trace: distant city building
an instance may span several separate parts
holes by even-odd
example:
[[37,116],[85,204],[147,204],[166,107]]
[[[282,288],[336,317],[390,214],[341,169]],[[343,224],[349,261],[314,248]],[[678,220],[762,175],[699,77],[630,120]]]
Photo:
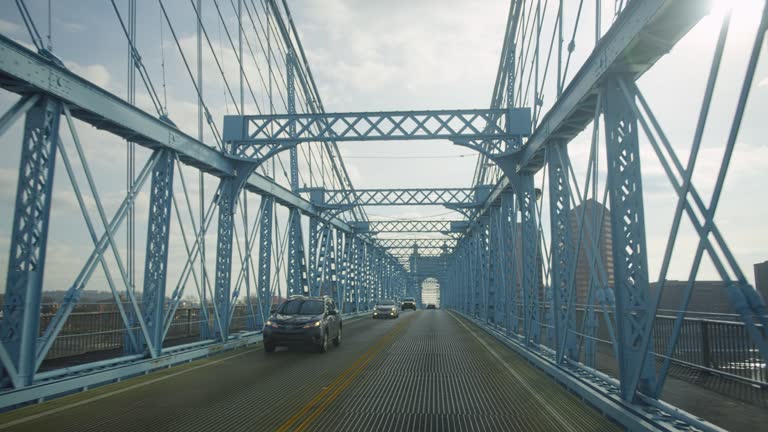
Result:
[[[577,221],[583,217],[589,224],[589,231],[585,225],[579,250],[575,276],[576,299],[577,305],[583,305],[587,303],[591,271],[590,263],[588,259],[587,248],[589,244],[587,235],[591,235],[595,239],[595,229],[599,232],[597,243],[600,253],[599,260],[605,270],[609,287],[614,288],[614,265],[612,252],[610,210],[598,202],[592,199],[588,199],[573,209],[570,214],[572,233],[572,240],[575,248],[579,240],[579,225]],[[594,285],[599,282],[598,274],[594,274],[593,280]],[[597,303],[597,296],[593,295],[593,303]]]
[[755,287],[762,297],[764,301],[768,302],[768,261],[763,261],[765,262],[755,264],[754,267],[755,283]]
[[[686,310],[690,312],[722,313],[727,314],[735,313],[728,300],[727,292],[727,288],[724,282],[720,281],[695,281],[690,301]],[[658,308],[658,315],[667,315],[679,310],[683,298],[683,294],[688,282],[686,281],[667,280],[664,286],[664,290]],[[654,282],[650,284],[652,294],[656,293],[658,284]]]

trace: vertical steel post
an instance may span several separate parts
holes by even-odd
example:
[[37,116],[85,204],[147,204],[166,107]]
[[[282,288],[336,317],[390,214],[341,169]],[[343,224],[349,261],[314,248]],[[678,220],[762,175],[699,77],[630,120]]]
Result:
[[519,320],[517,312],[518,308],[518,261],[517,246],[515,241],[516,235],[517,224],[515,200],[514,194],[509,189],[501,193],[501,219],[499,236],[502,242],[501,252],[502,256],[501,260],[505,276],[503,285],[505,301],[505,325],[508,335],[519,333],[518,328],[518,322]]
[[235,206],[238,190],[236,178],[229,177],[221,180],[219,191],[220,196],[218,201],[219,213],[217,241],[217,248],[214,299],[218,323],[215,327],[215,337],[222,341],[227,341],[229,334],[229,328],[228,324],[231,308],[230,292],[231,288],[231,271],[234,219]]
[[568,176],[568,157],[565,143],[555,143],[550,145],[547,151],[547,159],[549,182],[551,245],[551,265],[550,269],[552,297],[550,307],[552,308],[556,357],[556,362],[561,363],[566,355],[571,359],[578,361],[578,357],[575,334],[575,308],[571,306],[575,300],[571,269],[576,258],[571,231],[571,197]]
[[540,340],[539,300],[540,294],[539,260],[540,252],[538,245],[539,238],[536,205],[536,195],[532,176],[525,175],[515,177],[514,182],[521,216],[522,270],[522,298],[524,306],[524,333],[526,344],[531,343],[538,344]]
[[319,279],[317,262],[318,256],[318,240],[320,223],[316,216],[310,216],[310,222],[309,226],[310,230],[309,247],[309,258],[308,262],[309,268],[309,294],[315,296],[319,295]]
[[644,218],[637,119],[622,93],[618,81],[614,79],[607,82],[604,87],[605,101],[604,111],[608,167],[607,185],[609,189],[611,208],[611,220],[615,281],[616,315],[619,377],[621,384],[621,397],[629,402],[635,398],[629,378],[644,363],[638,384],[639,391],[650,395],[655,385],[655,362],[650,352],[642,349],[643,336],[653,324],[653,311],[651,311]]
[[[288,267],[287,271],[289,295],[309,294],[309,287],[307,286],[306,261],[304,246],[303,233],[301,222],[301,214],[298,208],[293,207],[289,209],[288,260]],[[295,69],[295,54],[291,47],[286,54],[287,100],[288,114],[296,114]],[[290,149],[290,181],[291,189],[295,194],[299,188],[298,161],[297,147],[293,145]],[[296,136],[296,124],[292,121],[288,126],[289,136]]]
[[360,312],[360,301],[363,296],[363,290],[366,285],[364,277],[364,245],[361,239],[355,237],[354,241],[355,247],[355,311]]
[[490,255],[490,243],[489,239],[490,223],[490,217],[487,213],[480,217],[480,223],[478,235],[479,244],[478,255],[480,263],[479,270],[479,277],[481,285],[481,301],[482,305],[481,312],[481,316],[487,324],[493,323],[492,306],[491,297],[492,299],[492,287],[491,283],[493,278],[490,261],[492,259]]
[[39,328],[41,302],[55,163],[61,107],[59,102],[44,96],[26,113],[20,165],[11,236],[11,243],[3,309],[3,318],[0,322],[0,337],[18,374],[17,384],[28,385],[32,383],[36,365],[35,351]]
[[256,327],[261,328],[270,313],[271,301],[271,274],[272,252],[272,232],[274,213],[274,197],[267,195],[263,195],[259,218],[260,218],[259,226],[260,232],[259,244],[258,281],[258,301],[259,309],[257,312],[257,320]]
[[164,328],[164,310],[169,238],[171,221],[171,208],[173,193],[173,182],[175,162],[175,158],[172,152],[168,150],[157,150],[160,154],[152,172],[150,204],[147,234],[143,292],[142,299],[142,312],[150,338],[150,346],[154,351],[153,356],[161,355]]

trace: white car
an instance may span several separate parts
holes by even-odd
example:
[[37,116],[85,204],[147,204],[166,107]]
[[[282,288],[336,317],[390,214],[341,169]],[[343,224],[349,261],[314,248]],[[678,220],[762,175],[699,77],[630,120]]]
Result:
[[372,319],[385,318],[398,318],[400,310],[397,304],[398,303],[391,299],[381,299],[375,304],[373,311]]

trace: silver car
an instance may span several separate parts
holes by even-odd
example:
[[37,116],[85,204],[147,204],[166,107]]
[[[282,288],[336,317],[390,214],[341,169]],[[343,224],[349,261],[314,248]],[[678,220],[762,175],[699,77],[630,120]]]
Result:
[[397,304],[398,303],[391,299],[381,299],[375,304],[373,311],[372,319],[385,318],[398,318],[400,310]]

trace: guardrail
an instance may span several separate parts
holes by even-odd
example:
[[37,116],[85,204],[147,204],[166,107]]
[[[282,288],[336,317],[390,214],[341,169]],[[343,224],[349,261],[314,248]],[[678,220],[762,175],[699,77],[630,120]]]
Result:
[[[761,359],[756,348],[751,342],[742,323],[702,318],[685,318],[678,344],[671,358],[675,364],[744,381],[754,385],[768,386],[768,369]],[[45,360],[61,359],[90,353],[123,349],[125,341],[125,330],[118,310],[104,311],[76,312],[71,315]],[[178,308],[175,313],[166,338],[164,346],[172,346],[199,337],[202,321],[199,307]],[[666,350],[664,344],[672,330],[675,317],[658,314],[654,328],[654,351],[660,360]],[[231,332],[247,331],[247,307],[239,304],[235,309],[231,325]],[[610,342],[601,311],[596,313],[599,322],[595,340],[610,348]],[[54,314],[44,314],[41,318],[41,329],[47,324]],[[577,322],[581,322],[582,308],[577,313]],[[545,316],[547,310],[544,306],[541,317]],[[213,329],[212,317],[209,326]],[[214,316],[211,309],[209,317]]]
[[[99,311],[79,311],[71,314],[47,355],[46,360],[62,359],[97,352],[120,350],[124,348],[126,341],[126,330],[121,318],[119,311],[115,310]],[[164,342],[164,347],[174,346],[180,343],[184,343],[199,337],[203,321],[200,307],[177,308]],[[230,327],[232,333],[248,330],[248,312],[245,305],[236,305]],[[52,312],[41,315],[41,329],[45,328],[54,315]],[[209,308],[209,328],[214,329],[213,310]],[[353,318],[361,313],[366,313],[361,307],[361,312],[348,312],[344,315]],[[139,334],[140,330],[138,326],[132,329]]]
[[[89,311],[73,312],[65,323],[63,328],[47,355],[46,360],[65,358],[100,351],[107,351],[123,349],[126,341],[126,330],[119,313],[116,309],[107,311]],[[179,308],[175,313],[164,342],[165,347],[174,345],[178,343],[200,335],[202,321],[200,308]],[[238,304],[235,308],[230,328],[232,332],[247,330],[247,315],[246,306]],[[43,314],[41,318],[41,330],[45,327],[55,314]],[[209,327],[213,330],[213,311],[209,309]],[[132,330],[139,332],[138,326]]]
[[[751,341],[742,322],[703,318],[691,318],[685,317],[683,323],[679,339],[670,359],[673,364],[743,382],[752,385],[768,388],[768,367],[761,358],[758,349]],[[614,367],[606,362],[608,358],[613,359],[612,345],[601,307],[595,307],[595,315],[597,330],[594,335],[579,334],[585,338],[591,338],[605,349],[598,350],[598,354],[605,354],[600,368],[610,370]],[[654,354],[659,362],[663,360],[667,350],[666,344],[672,331],[675,317],[667,315],[657,315],[653,329]],[[551,326],[542,322],[542,343],[548,347],[546,333]],[[540,316],[543,322],[548,313],[548,305],[540,303]],[[582,323],[584,310],[581,306],[576,309],[576,323]],[[613,322],[613,313],[607,312],[609,319]],[[518,325],[523,326],[521,317]]]

